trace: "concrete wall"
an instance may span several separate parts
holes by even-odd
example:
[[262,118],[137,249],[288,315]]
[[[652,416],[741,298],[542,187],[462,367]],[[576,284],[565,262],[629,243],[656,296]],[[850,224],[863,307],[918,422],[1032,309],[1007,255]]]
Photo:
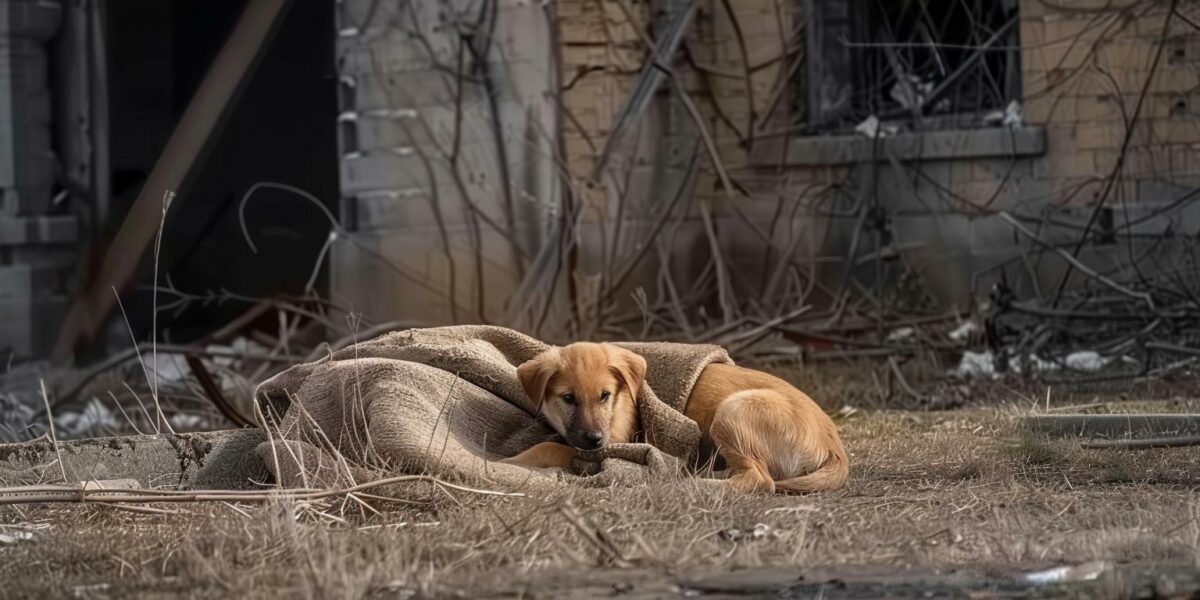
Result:
[[[375,319],[404,319],[419,323],[520,321],[510,301],[545,243],[549,243],[559,198],[556,104],[553,92],[557,86],[550,21],[541,3],[515,1],[381,3],[368,0],[350,0],[338,4],[342,219],[350,233],[333,244],[331,289],[334,302]],[[479,15],[480,6],[497,6],[495,15]],[[498,115],[499,132],[492,127]]]

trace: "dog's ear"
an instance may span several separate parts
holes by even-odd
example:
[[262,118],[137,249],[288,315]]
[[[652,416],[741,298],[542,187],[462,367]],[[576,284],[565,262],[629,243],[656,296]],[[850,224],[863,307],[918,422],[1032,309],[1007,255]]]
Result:
[[618,346],[605,344],[609,355],[610,366],[618,377],[630,391],[635,402],[639,391],[644,382],[647,369],[647,364],[644,358],[633,352]]
[[543,401],[546,388],[550,380],[561,368],[560,352],[559,348],[552,348],[521,364],[517,369],[517,376],[529,398],[540,406]]

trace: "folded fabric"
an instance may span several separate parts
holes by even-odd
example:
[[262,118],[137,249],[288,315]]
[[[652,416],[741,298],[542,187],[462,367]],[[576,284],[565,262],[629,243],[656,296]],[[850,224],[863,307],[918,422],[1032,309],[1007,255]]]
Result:
[[637,405],[644,436],[633,444],[618,444],[581,455],[572,473],[527,469],[494,461],[514,455],[540,442],[558,440],[556,433],[540,418],[537,404],[526,395],[516,376],[516,367],[549,348],[548,344],[503,327],[471,325],[407,330],[388,334],[353,345],[316,361],[292,367],[261,384],[256,392],[261,422],[271,438],[256,449],[279,483],[286,487],[346,487],[400,474],[426,474],[450,481],[485,483],[493,488],[510,490],[569,485],[608,485],[677,476],[696,459],[700,436],[697,425],[683,414],[691,389],[703,369],[712,362],[732,362],[723,349],[710,345],[652,342],[619,344],[648,360],[646,383],[640,389]]

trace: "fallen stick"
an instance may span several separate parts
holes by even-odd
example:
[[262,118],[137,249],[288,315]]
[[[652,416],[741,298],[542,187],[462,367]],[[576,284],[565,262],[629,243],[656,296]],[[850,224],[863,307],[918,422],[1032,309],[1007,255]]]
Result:
[[1058,414],[1054,415],[1034,415],[1023,419],[1024,425],[1031,429],[1051,436],[1120,439],[1140,439],[1133,436],[1142,435],[1141,439],[1174,436],[1179,437],[1200,436],[1200,415],[1190,414]]
[[1133,439],[1103,440],[1090,440],[1081,442],[1081,447],[1093,449],[1144,449],[1200,446],[1200,435],[1190,435],[1188,436],[1176,436]]
[[1151,350],[1157,350],[1174,353],[1192,356],[1200,356],[1200,348],[1194,348],[1161,342],[1152,342],[1145,343],[1145,348]]
[[240,427],[256,427],[255,423],[242,415],[229,402],[225,397],[219,385],[215,382],[200,358],[193,355],[186,355],[185,360],[209,400],[227,420]]
[[[52,408],[72,400],[86,385],[105,372],[134,360],[151,349],[151,344],[143,343],[113,355],[90,368],[62,392],[55,394],[55,398],[51,403]],[[240,352],[235,350],[209,349],[197,346],[157,345],[156,349],[158,353],[188,356],[220,357],[257,360],[276,363],[293,363],[307,361],[306,357],[298,356],[265,354],[254,352]]]
[[118,488],[104,488],[89,484],[61,485],[22,486],[0,488],[0,505],[43,503],[84,503],[93,502],[111,504],[129,503],[134,504],[164,502],[174,503],[193,502],[265,502],[284,499],[295,500],[313,500],[350,495],[365,490],[397,483],[425,481],[440,487],[475,494],[506,497],[526,497],[521,493],[476,489],[449,483],[431,476],[421,475],[408,475],[382,479],[345,488],[328,490],[308,488],[291,489],[251,490],[150,490],[130,487]]
[[1076,410],[1082,410],[1094,408],[1098,408],[1108,405],[1104,402],[1095,402],[1093,403],[1083,404],[1048,408],[1044,412],[1050,413],[1051,412],[1060,412]]
[[1054,252],[1067,261],[1069,265],[1113,290],[1128,297],[1144,301],[1151,311],[1157,311],[1154,301],[1150,294],[1145,292],[1138,292],[1130,289],[1086,266],[1073,255],[1058,247],[1043,240],[1036,234],[1005,211],[1000,211],[997,215],[1027,237],[1042,246]]
[[623,140],[630,127],[635,123],[647,107],[666,76],[660,65],[668,65],[683,40],[694,15],[697,11],[697,2],[690,3],[671,19],[657,45],[646,59],[634,88],[625,101],[613,122],[609,135],[592,171],[592,179],[598,181],[603,174],[613,153]]

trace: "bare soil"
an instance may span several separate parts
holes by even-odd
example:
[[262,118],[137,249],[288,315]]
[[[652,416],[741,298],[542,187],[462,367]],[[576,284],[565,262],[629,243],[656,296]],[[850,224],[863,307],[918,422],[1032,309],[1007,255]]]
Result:
[[[1009,399],[941,413],[862,409],[840,421],[852,462],[851,482],[843,491],[809,496],[734,496],[687,479],[649,487],[567,491],[553,496],[503,498],[443,492],[427,484],[423,502],[387,505],[378,513],[355,505],[286,503],[268,505],[194,504],[149,507],[150,513],[105,506],[0,506],[0,535],[27,531],[32,537],[0,544],[0,597],[312,597],[728,597],[750,595],[789,597],[1189,597],[1196,589],[1200,547],[1200,448],[1140,450],[1086,450],[1069,441],[1040,439],[1021,433],[1018,417],[1046,408],[1042,398],[1000,389],[989,393]],[[1023,571],[1108,560],[1103,576],[1072,586],[1037,587],[1020,579]],[[1088,407],[1091,411],[1193,412],[1200,402],[1182,397]]]

